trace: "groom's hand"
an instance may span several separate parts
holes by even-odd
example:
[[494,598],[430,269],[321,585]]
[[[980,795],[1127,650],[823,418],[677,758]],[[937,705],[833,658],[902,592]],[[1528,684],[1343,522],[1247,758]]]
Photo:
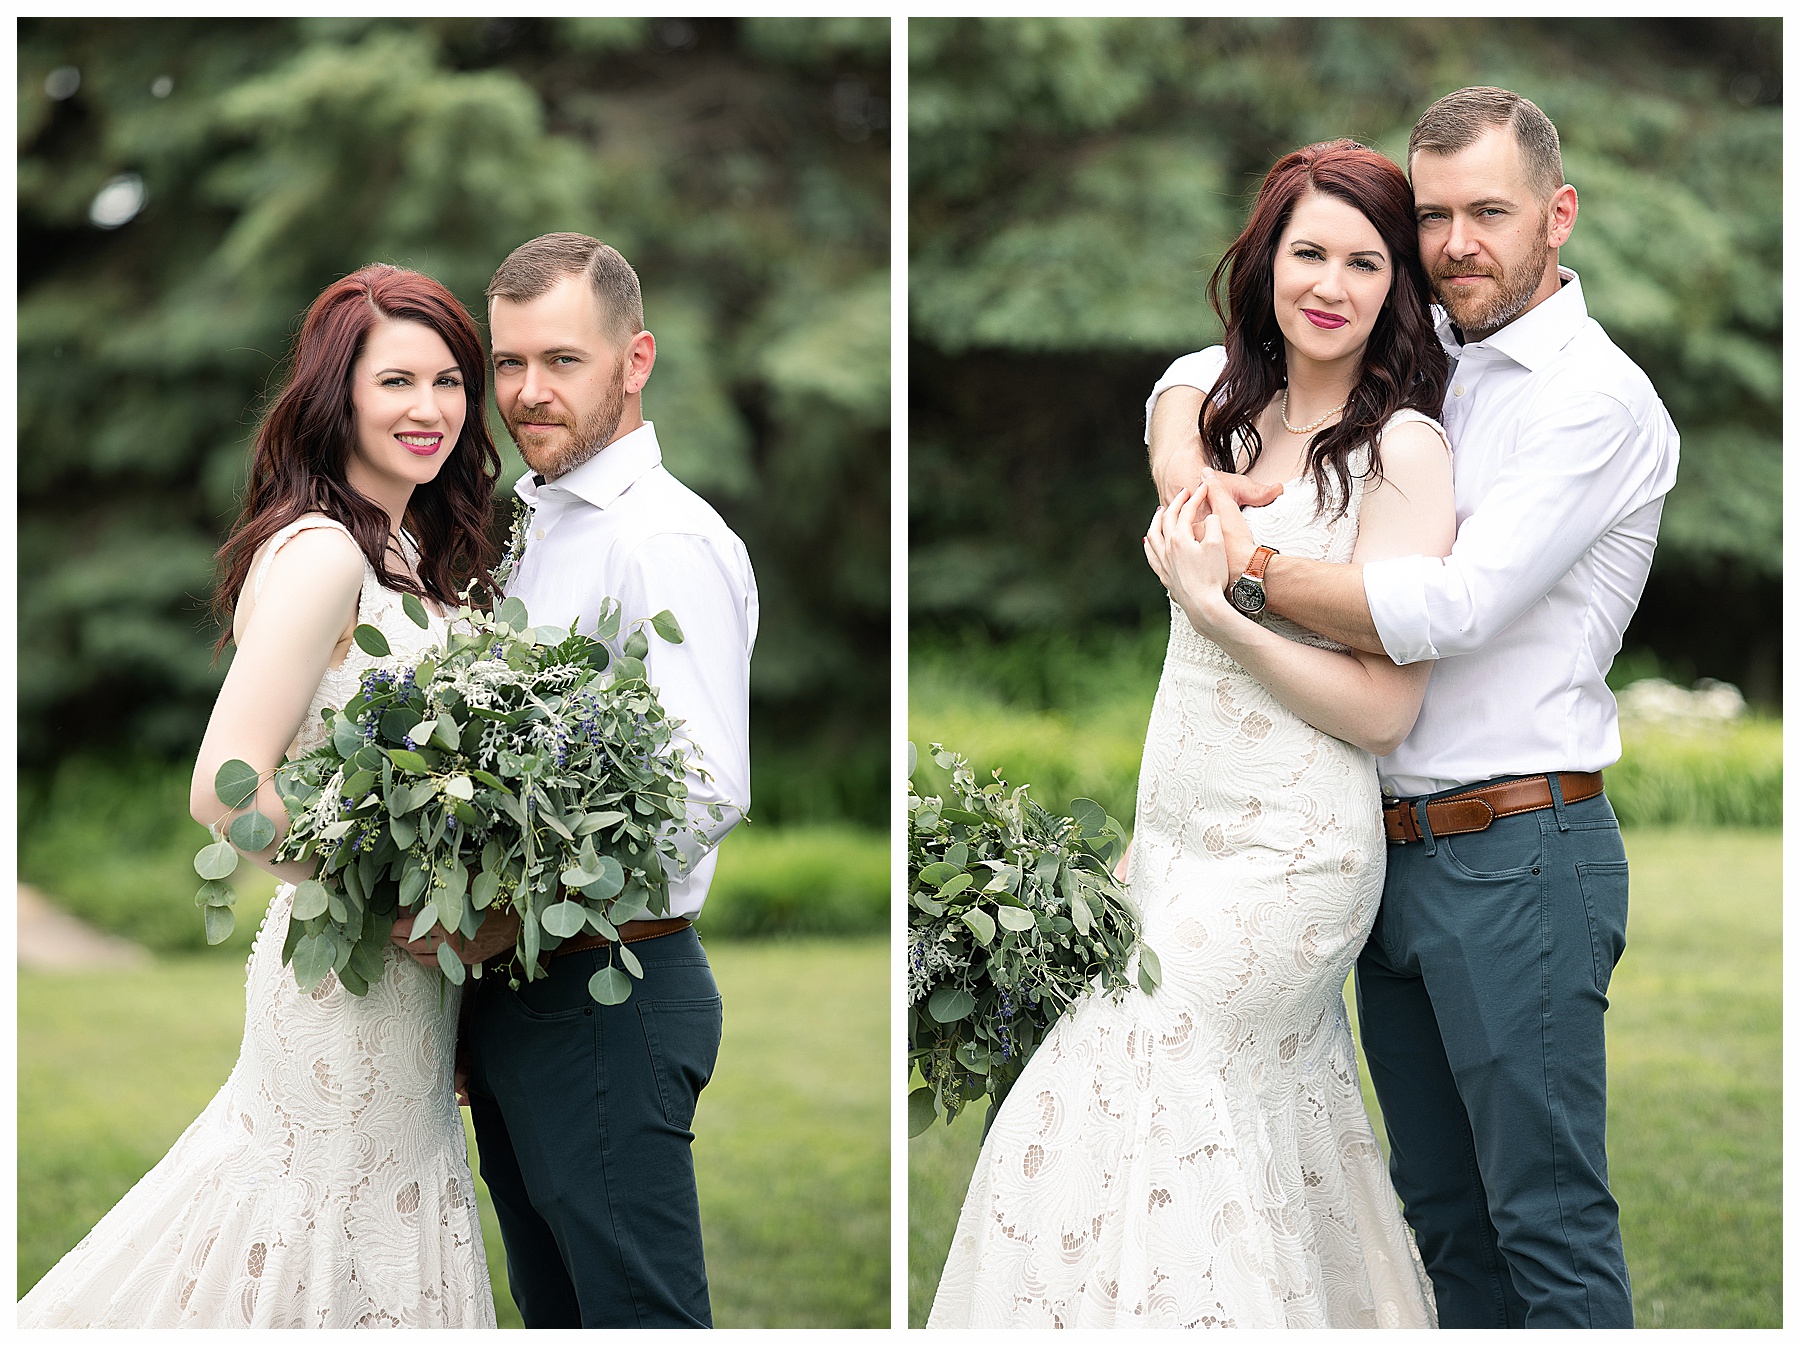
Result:
[[[1240,508],[1267,506],[1283,492],[1280,484],[1265,485],[1236,474],[1219,472],[1208,466],[1199,431],[1199,418],[1205,395],[1198,389],[1181,384],[1167,388],[1159,395],[1152,413],[1149,437],[1150,465],[1160,504],[1168,505],[1181,491],[1218,479]],[[1204,524],[1204,512],[1196,522]]]
[[[1282,489],[1278,484],[1272,488],[1234,474],[1210,472],[1206,478],[1206,508],[1196,519],[1196,532],[1201,528],[1208,513],[1218,516],[1226,551],[1228,566],[1227,587],[1241,575],[1255,551],[1256,543],[1240,511],[1242,504],[1260,505],[1274,499]],[[1239,485],[1257,488],[1258,493],[1273,490],[1266,499],[1243,500],[1239,493]]]
[[437,945],[447,942],[465,965],[487,962],[516,944],[519,936],[519,917],[509,908],[489,912],[473,937],[466,939],[459,934],[447,933],[441,925],[435,926],[416,941],[408,940],[406,936],[410,929],[410,913],[402,912],[389,938],[422,965],[437,967]]

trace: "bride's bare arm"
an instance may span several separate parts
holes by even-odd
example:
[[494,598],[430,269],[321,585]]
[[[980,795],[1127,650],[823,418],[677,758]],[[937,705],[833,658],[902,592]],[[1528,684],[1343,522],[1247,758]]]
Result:
[[[1321,730],[1382,756],[1393,750],[1411,729],[1423,696],[1431,664],[1394,665],[1384,654],[1331,651],[1292,642],[1237,612],[1222,593],[1229,576],[1238,572],[1229,561],[1218,515],[1208,514],[1196,539],[1195,520],[1201,514],[1200,492],[1184,492],[1158,513],[1145,546],[1152,565],[1195,626],[1214,640],[1291,711]],[[1328,568],[1360,575],[1360,563],[1400,555],[1447,555],[1454,538],[1454,495],[1448,454],[1441,439],[1428,427],[1416,422],[1395,427],[1382,441],[1383,479],[1365,491],[1353,564]]]
[[[244,761],[265,777],[254,805],[275,823],[277,840],[285,833],[287,817],[270,775],[298,731],[320,683],[347,632],[354,624],[363,572],[362,554],[345,532],[326,527],[305,529],[288,540],[272,558],[260,593],[252,597],[253,581],[246,581],[237,628],[237,651],[214,706],[198,756],[190,791],[190,814],[204,826],[227,821],[240,810],[229,810],[215,794],[214,779],[221,764],[234,758]],[[273,844],[266,851],[245,854],[259,866],[292,883],[311,876],[317,864],[272,861]]]

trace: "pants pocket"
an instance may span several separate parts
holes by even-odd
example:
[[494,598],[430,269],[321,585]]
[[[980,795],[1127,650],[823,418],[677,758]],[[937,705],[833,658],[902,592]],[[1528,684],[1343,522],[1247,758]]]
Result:
[[1628,864],[1623,861],[1577,862],[1576,869],[1585,905],[1592,950],[1595,987],[1603,996],[1607,991],[1612,973],[1624,949],[1628,901]]
[[669,1124],[685,1131],[691,1126],[699,1094],[712,1076],[722,1035],[722,999],[716,996],[702,1000],[646,1002],[637,1007],[658,1087],[663,1114]]

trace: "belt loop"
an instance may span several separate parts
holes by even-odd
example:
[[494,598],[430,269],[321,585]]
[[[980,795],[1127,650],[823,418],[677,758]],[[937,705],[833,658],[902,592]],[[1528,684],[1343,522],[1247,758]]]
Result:
[[1564,814],[1564,803],[1559,771],[1546,773],[1559,832],[1566,832],[1570,829]]
[[1427,848],[1426,855],[1435,857],[1437,846],[1435,838],[1431,830],[1427,814],[1427,800],[1421,799],[1414,802],[1413,806],[1421,837]]

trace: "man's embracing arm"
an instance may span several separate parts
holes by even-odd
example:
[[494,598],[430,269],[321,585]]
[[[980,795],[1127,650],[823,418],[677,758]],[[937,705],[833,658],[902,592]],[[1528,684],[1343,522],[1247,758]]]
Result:
[[1206,397],[1223,371],[1225,360],[1223,348],[1215,347],[1177,358],[1153,388],[1146,406],[1146,442],[1151,472],[1161,504],[1167,504],[1179,491],[1200,485],[1203,479],[1216,481],[1241,506],[1262,506],[1270,503],[1283,492],[1279,484],[1266,485],[1235,474],[1221,473],[1207,466],[1199,428]]

